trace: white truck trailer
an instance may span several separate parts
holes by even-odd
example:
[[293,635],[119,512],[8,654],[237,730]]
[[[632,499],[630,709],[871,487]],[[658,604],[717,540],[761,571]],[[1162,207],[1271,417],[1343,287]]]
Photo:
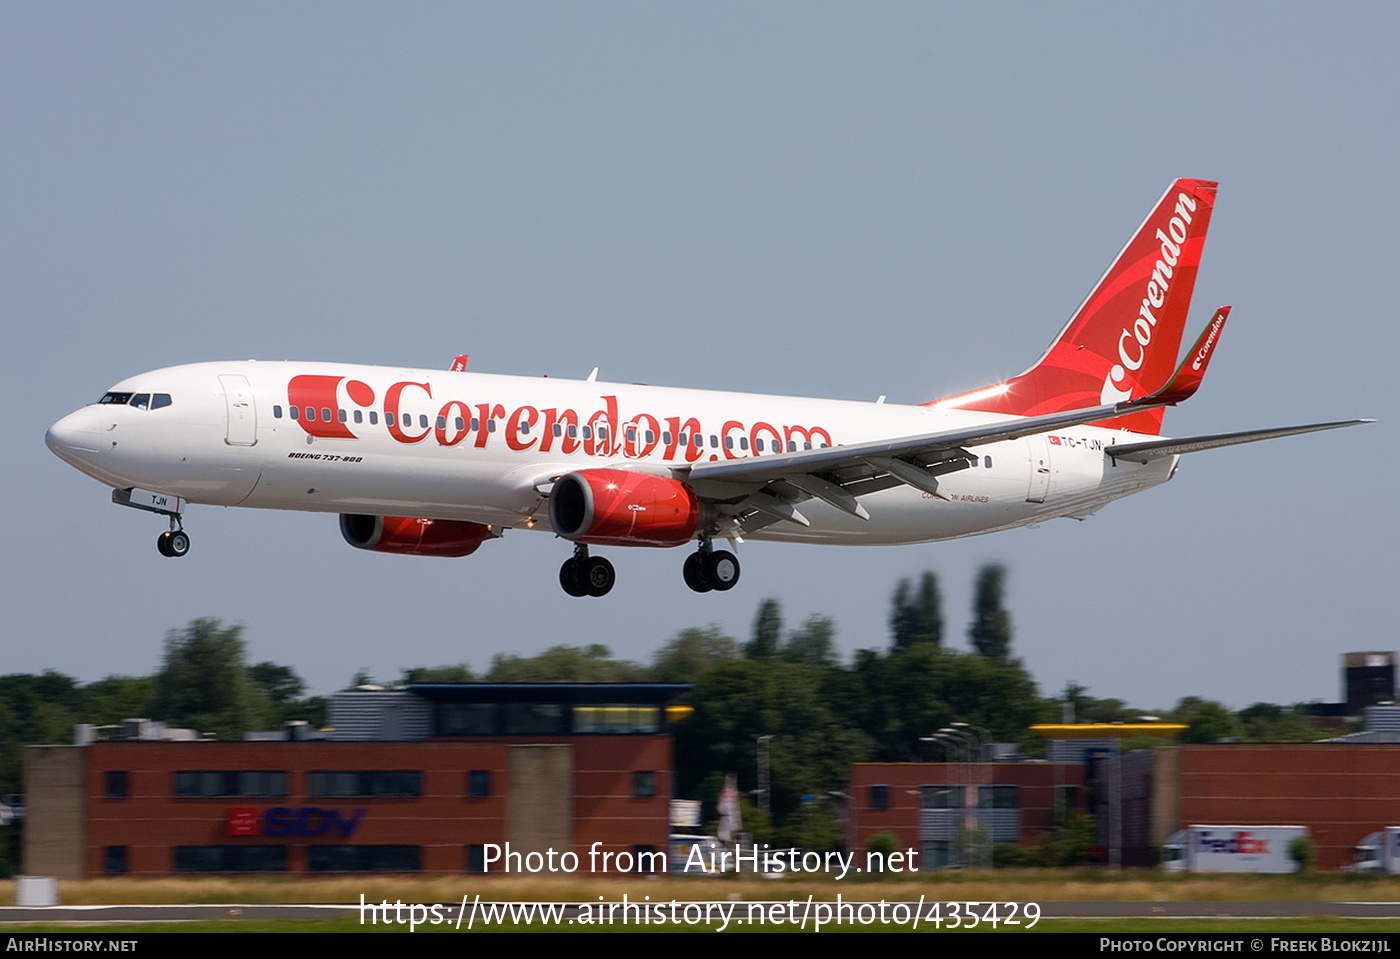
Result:
[[1389,874],[1400,874],[1400,827],[1391,826],[1365,836],[1354,848],[1353,861],[1349,870],[1360,872],[1381,872]]
[[1168,840],[1166,870],[1171,871],[1251,873],[1290,873],[1296,871],[1297,864],[1290,855],[1289,846],[1294,839],[1308,836],[1307,827],[1286,825],[1194,825],[1174,833]]

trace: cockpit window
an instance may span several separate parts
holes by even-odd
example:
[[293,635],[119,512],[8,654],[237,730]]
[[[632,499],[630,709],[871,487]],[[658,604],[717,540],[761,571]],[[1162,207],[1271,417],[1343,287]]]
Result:
[[107,405],[125,405],[129,403],[133,395],[131,392],[107,392],[99,401],[100,404]]
[[172,403],[171,394],[157,393],[152,395],[151,410],[159,409],[170,406]]
[[129,405],[139,409],[148,409],[150,404],[150,393],[137,393],[132,398]]

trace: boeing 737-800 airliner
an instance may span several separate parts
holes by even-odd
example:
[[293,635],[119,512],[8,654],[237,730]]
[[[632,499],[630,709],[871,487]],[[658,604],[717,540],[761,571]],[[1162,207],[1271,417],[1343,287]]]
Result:
[[185,556],[190,542],[181,521],[187,503],[339,513],[342,536],[356,548],[435,556],[466,556],[507,529],[546,529],[575,544],[559,578],[570,595],[605,595],[615,582],[612,564],[589,547],[699,545],[683,564],[684,581],[695,591],[729,590],[740,576],[736,555],[712,544],[758,539],[816,543],[883,544],[926,542],[1008,529],[1062,516],[1084,517],[1108,502],[1169,480],[1181,453],[1364,422],[1359,420],[1178,439],[1161,438],[1162,411],[1196,392],[1230,310],[1219,309],[1178,367],[1176,362],[1216,190],[1214,182],[1182,178],[1172,185],[1047,352],[1027,372],[994,386],[916,406],[834,401],[471,373],[461,356],[450,371],[292,362],[213,362],[162,369],[117,382],[100,400],[54,423],[45,439],[55,454],[113,489],[113,501],[170,517],[157,546],[165,556]]

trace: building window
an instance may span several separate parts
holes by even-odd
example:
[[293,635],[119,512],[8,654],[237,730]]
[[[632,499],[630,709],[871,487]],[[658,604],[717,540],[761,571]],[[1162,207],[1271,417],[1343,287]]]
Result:
[[507,703],[503,705],[504,717],[504,728],[502,732],[507,735],[562,735],[567,733],[565,708],[562,704],[542,703]]
[[421,847],[414,845],[314,845],[308,847],[308,871],[313,872],[337,872],[358,873],[381,872],[421,872]]
[[285,771],[249,770],[201,770],[197,771],[178,771],[174,773],[174,794],[176,798],[250,797],[285,797],[287,793],[287,775]]
[[125,799],[129,797],[128,772],[123,770],[109,770],[104,773],[104,798],[111,799]]
[[934,785],[927,785],[922,788],[922,804],[924,809],[962,809],[964,804],[964,787],[960,786]]
[[889,785],[873,785],[869,787],[869,808],[872,810],[889,810]]
[[308,795],[315,797],[417,797],[421,795],[421,772],[414,770],[363,770],[329,771],[319,770],[310,772],[308,778]]
[[466,872],[471,873],[486,873],[486,866],[484,848],[484,844],[471,844],[466,847]]
[[104,847],[104,872],[109,875],[119,875],[128,873],[128,847],[124,845],[115,845]]
[[572,730],[574,734],[649,734],[659,732],[661,723],[661,709],[653,706],[605,705],[579,705],[572,707]]
[[287,846],[231,846],[215,845],[211,846],[177,846],[174,850],[175,872],[190,873],[243,872],[287,872]]
[[657,777],[655,771],[635,771],[633,794],[635,798],[655,798],[657,789]]
[[470,798],[486,798],[491,795],[489,770],[473,770],[468,773],[467,793]]
[[980,786],[978,794],[979,809],[1019,809],[1018,787],[1011,785],[1004,786]]

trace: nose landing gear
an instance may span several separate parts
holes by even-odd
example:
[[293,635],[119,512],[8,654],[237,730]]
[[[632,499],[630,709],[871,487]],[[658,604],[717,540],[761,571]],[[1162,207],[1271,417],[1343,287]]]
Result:
[[164,556],[174,558],[184,557],[188,552],[190,547],[190,537],[181,529],[173,529],[160,535],[157,543],[158,551]]
[[141,489],[113,489],[112,501],[116,504],[159,514],[169,518],[169,530],[160,535],[157,542],[158,551],[165,557],[178,558],[186,555],[190,548],[190,538],[182,526],[182,511],[186,503],[182,498]]

